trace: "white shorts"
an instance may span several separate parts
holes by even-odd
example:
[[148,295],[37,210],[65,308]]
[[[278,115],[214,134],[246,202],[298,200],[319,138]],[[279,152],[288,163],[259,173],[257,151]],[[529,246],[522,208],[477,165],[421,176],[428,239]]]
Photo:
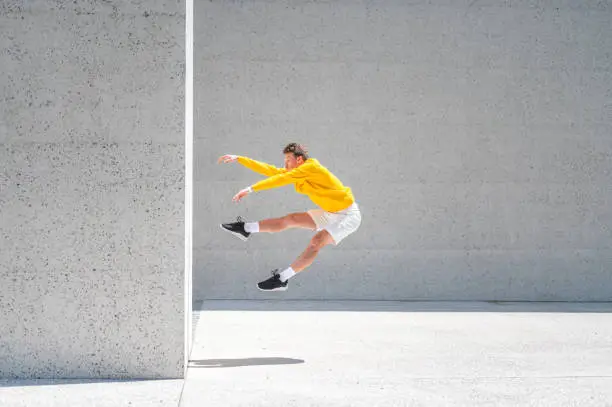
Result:
[[351,206],[344,210],[337,212],[329,212],[319,209],[310,210],[307,212],[311,217],[316,225],[317,231],[323,230],[327,230],[333,238],[335,245],[338,245],[343,239],[357,230],[361,223],[361,214],[357,204],[353,203]]

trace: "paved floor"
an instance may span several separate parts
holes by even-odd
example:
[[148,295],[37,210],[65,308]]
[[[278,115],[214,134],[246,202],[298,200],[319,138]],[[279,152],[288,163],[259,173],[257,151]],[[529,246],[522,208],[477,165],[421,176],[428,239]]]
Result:
[[456,303],[257,301],[208,301],[201,305],[206,311],[199,314],[187,380],[77,383],[70,381],[51,383],[0,382],[0,406],[174,406],[188,407],[203,406],[333,406],[612,406],[612,304]]
[[0,407],[143,407],[178,406],[182,389],[185,381],[181,380],[131,381],[81,380],[40,380],[14,381],[0,380]]
[[192,361],[182,399],[182,406],[191,407],[200,404],[214,406],[460,406],[612,406],[612,304],[497,304],[475,303],[327,302],[208,302],[202,306],[210,311],[201,314],[192,355]]

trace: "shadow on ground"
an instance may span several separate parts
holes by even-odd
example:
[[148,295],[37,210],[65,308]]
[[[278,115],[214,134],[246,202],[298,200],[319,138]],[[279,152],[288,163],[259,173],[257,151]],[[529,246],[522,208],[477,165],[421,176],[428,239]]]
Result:
[[346,300],[335,301],[319,300],[201,300],[194,303],[193,310],[198,311],[328,311],[337,312],[341,311],[354,312],[490,312],[502,313],[511,312],[517,313],[524,312],[559,313],[612,313],[612,302],[515,302],[493,301],[388,301]]
[[189,368],[221,368],[236,367],[251,366],[274,365],[299,364],[304,362],[304,360],[278,357],[261,357],[257,358],[248,358],[226,359],[191,360],[189,363]]

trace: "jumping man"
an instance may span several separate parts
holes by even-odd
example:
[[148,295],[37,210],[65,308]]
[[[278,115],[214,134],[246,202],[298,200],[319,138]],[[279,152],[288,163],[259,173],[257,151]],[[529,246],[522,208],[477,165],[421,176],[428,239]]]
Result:
[[254,233],[264,232],[275,233],[291,228],[303,228],[317,231],[306,249],[290,266],[279,273],[278,269],[272,270],[272,277],[258,283],[258,289],[266,291],[283,291],[288,288],[288,279],[310,266],[320,250],[328,244],[337,245],[346,237],[357,230],[361,223],[361,214],[350,188],[343,185],[341,181],[315,159],[309,157],[305,147],[296,143],[290,143],[283,149],[285,168],[280,168],[242,156],[232,155],[225,155],[219,158],[218,163],[237,162],[267,178],[239,191],[232,199],[237,202],[250,193],[287,185],[294,184],[297,192],[308,196],[319,208],[300,213],[292,213],[280,218],[274,218],[253,222],[245,222],[239,217],[237,222],[220,224],[222,228],[245,241]]

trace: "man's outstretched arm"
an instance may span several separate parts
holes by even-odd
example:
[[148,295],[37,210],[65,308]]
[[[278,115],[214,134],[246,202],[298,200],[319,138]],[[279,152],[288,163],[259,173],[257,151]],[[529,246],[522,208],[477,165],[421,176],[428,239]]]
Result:
[[285,173],[287,169],[276,167],[272,165],[266,163],[251,159],[247,157],[235,155],[225,155],[219,158],[218,162],[222,162],[226,163],[236,161],[249,169],[262,175],[270,177],[275,175]]
[[305,178],[309,176],[313,165],[305,164],[290,171],[286,171],[269,177],[250,186],[254,192],[284,186]]
[[249,193],[259,191],[270,189],[287,185],[308,177],[308,176],[312,175],[312,170],[313,166],[309,164],[305,164],[290,171],[289,171],[269,177],[254,184],[240,191],[234,196],[233,201],[237,202]]

